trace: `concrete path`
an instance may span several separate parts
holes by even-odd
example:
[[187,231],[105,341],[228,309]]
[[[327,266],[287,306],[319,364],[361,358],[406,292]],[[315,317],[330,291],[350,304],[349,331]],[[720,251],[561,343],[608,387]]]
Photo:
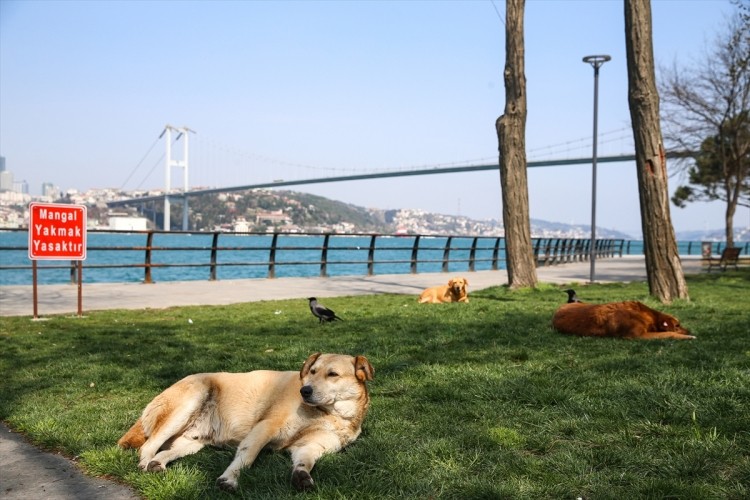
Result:
[[118,500],[128,500],[141,498],[129,488],[114,482],[84,475],[77,467],[76,463],[58,454],[42,452],[27,442],[22,435],[11,431],[0,421],[0,498],[10,500],[91,500],[95,499]]
[[[412,275],[384,275],[368,277],[294,278],[214,281],[167,282],[152,284],[83,284],[83,312],[110,309],[143,309],[193,305],[218,305],[256,301],[305,298],[311,296],[324,297],[390,293],[417,295],[426,287],[445,283],[453,274],[431,273]],[[61,456],[40,451],[0,422],[0,498],[45,500],[134,499],[139,497],[127,487],[102,479],[86,476],[79,471],[74,462]],[[620,258],[603,259],[596,262],[596,282],[629,282],[646,280],[644,257],[627,256]],[[55,314],[76,314],[78,309],[77,287],[69,285],[44,285],[38,287],[38,313],[40,317]],[[32,286],[0,286],[0,316],[33,316]],[[589,282],[590,263],[582,262],[537,269],[539,282],[560,284]],[[455,273],[466,277],[470,283],[469,292],[506,284],[507,276],[505,270]],[[683,259],[683,268],[687,274],[701,272],[700,258]]]
[[[388,293],[417,295],[426,287],[446,283],[451,276],[460,274],[469,280],[469,293],[486,288],[507,284],[507,274],[505,270],[472,272],[407,274],[364,276],[347,276],[324,278],[294,278],[169,282],[151,284],[131,283],[106,283],[84,284],[82,288],[82,310],[84,314],[88,311],[115,309],[141,309],[196,305],[222,305],[255,301],[305,298],[310,296],[323,297],[361,295]],[[637,255],[597,260],[595,267],[596,282],[646,281],[645,259]],[[64,285],[38,285],[37,310],[39,317],[57,314],[76,314],[78,310],[78,286]],[[32,286],[0,286],[0,316],[33,316],[33,295]],[[537,268],[538,281],[549,283],[588,283],[590,275],[590,262],[579,262],[555,266]],[[699,272],[701,268],[700,258],[688,258],[682,261],[686,273]]]

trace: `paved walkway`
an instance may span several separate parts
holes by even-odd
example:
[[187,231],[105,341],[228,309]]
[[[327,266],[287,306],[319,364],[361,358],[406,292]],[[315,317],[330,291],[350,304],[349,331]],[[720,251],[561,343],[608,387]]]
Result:
[[[113,309],[140,309],[195,305],[222,305],[254,301],[305,298],[311,296],[324,297],[388,293],[417,295],[426,287],[445,283],[454,274],[446,273],[426,273],[367,276],[347,276],[324,278],[293,278],[171,282],[162,282],[153,284],[129,283],[106,283],[84,284],[82,288],[82,309],[84,314],[89,311]],[[595,267],[596,282],[646,281],[645,260],[637,255],[597,260]],[[78,286],[66,285],[38,285],[37,312],[40,317],[56,314],[76,314],[78,310]],[[0,316],[33,316],[33,293],[31,285],[18,286],[0,286]],[[561,265],[537,268],[538,281],[549,283],[588,283],[590,274],[590,262],[579,262]],[[455,273],[466,277],[470,283],[469,292],[508,283],[506,270]],[[700,259],[687,257],[683,262],[686,273],[700,272]]]
[[[298,278],[177,282],[149,284],[83,284],[83,312],[108,309],[141,309],[193,305],[219,305],[254,301],[305,298],[311,296],[323,297],[391,293],[418,295],[425,287],[445,283],[452,274],[431,273],[412,275],[386,275],[367,277]],[[106,480],[83,475],[73,462],[61,456],[42,452],[0,423],[0,499],[34,499],[39,500],[138,499],[137,495],[126,487]],[[646,281],[645,259],[636,256],[621,257],[596,261],[596,282]],[[44,285],[38,287],[38,315],[76,314],[78,309],[77,287],[69,285]],[[0,316],[33,316],[32,286],[0,286]],[[562,284],[571,283],[587,283],[590,275],[590,263],[582,262],[537,269],[539,282]],[[465,276],[470,283],[469,292],[508,283],[506,271],[481,271],[472,273],[455,273]],[[696,273],[701,271],[701,259],[688,257],[682,261],[686,273]]]

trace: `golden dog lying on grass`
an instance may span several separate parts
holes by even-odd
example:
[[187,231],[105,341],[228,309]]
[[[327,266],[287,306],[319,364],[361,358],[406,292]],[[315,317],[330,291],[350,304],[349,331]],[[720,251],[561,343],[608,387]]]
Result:
[[436,286],[425,289],[421,294],[417,303],[429,303],[462,302],[467,303],[469,302],[467,290],[469,283],[465,278],[460,277],[456,277],[449,280],[447,285]]
[[188,376],[166,389],[147,405],[141,416],[117,443],[122,448],[140,448],[139,468],[150,471],[161,471],[173,460],[197,452],[206,445],[232,445],[238,448],[234,459],[216,482],[218,487],[230,491],[236,491],[241,468],[251,466],[260,451],[267,446],[275,450],[290,450],[293,466],[292,483],[299,490],[311,489],[314,484],[310,472],[316,461],[324,454],[338,451],[358,438],[369,404],[369,397],[366,381],[373,379],[374,370],[365,356],[315,353],[307,359],[299,372],[258,370],[246,373],[205,373]]
[[562,333],[589,336],[616,337],[631,339],[695,339],[690,332],[681,326],[678,319],[670,315],[652,309],[637,301],[626,301],[617,303],[594,304],[575,302],[563,304],[556,312],[553,318],[553,328]]

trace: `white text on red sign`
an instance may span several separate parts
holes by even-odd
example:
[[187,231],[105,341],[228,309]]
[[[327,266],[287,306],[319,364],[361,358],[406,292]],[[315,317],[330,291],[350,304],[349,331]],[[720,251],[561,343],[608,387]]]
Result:
[[30,211],[29,244],[29,258],[34,259],[60,259],[85,260],[86,254],[86,207],[78,205],[31,203],[29,207]]

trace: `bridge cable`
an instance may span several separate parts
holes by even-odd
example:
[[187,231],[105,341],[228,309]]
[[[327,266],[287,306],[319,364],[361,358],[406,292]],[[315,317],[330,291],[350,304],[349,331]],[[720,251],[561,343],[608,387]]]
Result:
[[125,186],[145,160],[154,148],[158,142],[160,140],[161,136],[155,140],[141,159],[130,173],[126,179],[122,184],[119,189],[123,191]]

